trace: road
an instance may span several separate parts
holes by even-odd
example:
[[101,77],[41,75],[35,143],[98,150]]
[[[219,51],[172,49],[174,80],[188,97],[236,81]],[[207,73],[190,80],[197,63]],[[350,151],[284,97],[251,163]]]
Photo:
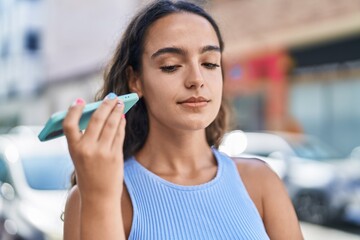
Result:
[[356,240],[360,240],[360,226],[346,225],[341,226],[337,226],[333,228],[320,226],[307,223],[301,222],[301,226],[302,230],[305,240]]

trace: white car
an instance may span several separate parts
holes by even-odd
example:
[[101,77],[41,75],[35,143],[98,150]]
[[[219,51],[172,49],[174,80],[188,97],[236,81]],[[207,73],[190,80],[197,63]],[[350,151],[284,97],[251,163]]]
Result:
[[251,157],[254,156],[263,160],[269,164],[284,182],[300,219],[311,222],[321,224],[325,224],[340,220],[345,220],[357,223],[360,223],[360,162],[353,159],[344,157],[337,153],[334,149],[329,147],[315,138],[307,135],[276,132],[243,132],[238,130],[226,134],[223,139],[219,149],[231,156]]
[[67,149],[66,139],[62,138],[45,142],[40,142],[37,137],[38,128],[30,128],[22,127],[11,130],[11,133],[0,135],[0,239],[47,240],[58,240],[63,239],[63,222],[61,218],[70,184],[70,175],[73,170],[72,162]]

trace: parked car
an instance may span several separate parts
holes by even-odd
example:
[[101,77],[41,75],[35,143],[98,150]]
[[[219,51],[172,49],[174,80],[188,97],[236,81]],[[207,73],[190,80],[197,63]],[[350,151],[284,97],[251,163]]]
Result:
[[299,219],[313,223],[326,224],[339,220],[343,220],[360,223],[360,162],[350,158],[345,157],[338,153],[335,149],[328,146],[315,137],[301,134],[295,134],[275,132],[250,132],[234,131],[225,135],[219,149],[231,156],[252,157],[256,157],[262,159],[269,164],[284,182],[297,212]]
[[47,240],[59,240],[63,238],[62,230],[63,226],[63,222],[61,216],[63,212],[67,194],[70,186],[70,175],[73,170],[73,166],[67,148],[65,139],[61,138],[46,142],[40,142],[37,137],[39,127],[19,127],[12,130],[7,134],[0,135],[0,239]]

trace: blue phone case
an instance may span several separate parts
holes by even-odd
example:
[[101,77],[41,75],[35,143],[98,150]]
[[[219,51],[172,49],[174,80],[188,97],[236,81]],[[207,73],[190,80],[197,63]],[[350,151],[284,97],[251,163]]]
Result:
[[[39,134],[38,137],[40,141],[45,141],[59,137],[64,135],[63,129],[62,127],[62,123],[68,111],[60,111],[62,112],[57,112],[52,115],[47,122],[42,130]],[[79,122],[79,126],[80,130],[84,130],[87,126],[89,122],[90,118],[93,113],[100,105],[103,101],[98,101],[92,103],[86,104],[83,110],[83,113],[81,117]],[[125,107],[124,114],[140,99],[136,93],[132,93],[124,95],[118,96],[118,99],[121,99],[124,103]]]

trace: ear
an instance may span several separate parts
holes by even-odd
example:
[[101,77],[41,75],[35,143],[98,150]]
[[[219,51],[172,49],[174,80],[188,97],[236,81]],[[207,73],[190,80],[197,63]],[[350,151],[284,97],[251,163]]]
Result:
[[126,74],[127,74],[129,90],[138,94],[140,99],[140,96],[141,98],[143,94],[142,91],[142,85],[139,74],[138,74],[133,70],[132,66],[128,66],[126,70]]

